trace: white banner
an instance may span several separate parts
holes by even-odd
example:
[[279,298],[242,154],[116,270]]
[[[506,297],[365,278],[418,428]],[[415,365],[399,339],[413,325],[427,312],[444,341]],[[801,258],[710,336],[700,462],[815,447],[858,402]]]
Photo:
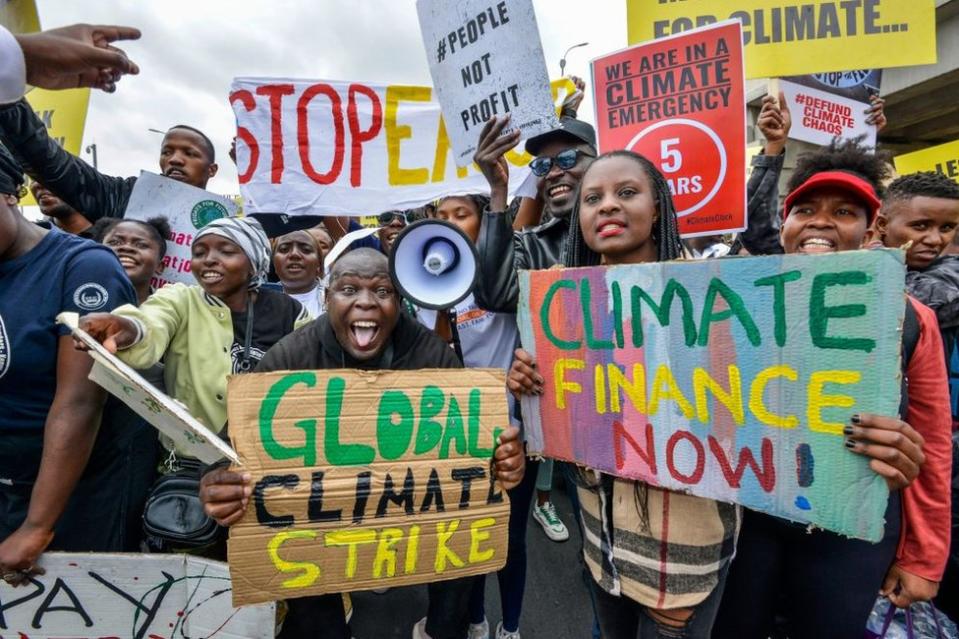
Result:
[[[430,87],[266,78],[236,78],[233,83],[230,99],[237,121],[237,167],[245,213],[284,213],[290,215],[369,215],[393,209],[412,209],[443,195],[489,192],[487,182],[475,165],[457,168],[440,110]],[[512,193],[529,174],[528,164],[532,158],[523,152],[521,144],[507,155]],[[567,79],[551,82],[554,105],[561,105],[564,98],[575,89]]]
[[511,115],[510,126],[503,131],[504,135],[520,129],[525,139],[556,128],[559,124],[551,100],[547,70],[532,0],[417,0],[417,12],[434,87],[443,111],[457,166],[467,166],[471,161],[478,142],[478,135],[486,121],[493,116]]
[[194,234],[212,220],[224,217],[234,217],[237,213],[238,207],[233,201],[200,188],[142,170],[130,197],[124,217],[128,219],[146,220],[153,217],[166,216],[170,224],[172,236],[167,240],[167,251],[163,261],[164,269],[160,275],[151,278],[151,285],[158,289],[168,283],[197,284],[191,272],[191,248]]
[[47,572],[43,575],[34,575],[26,585],[14,588],[0,580],[0,637],[27,639],[82,637],[147,639],[215,637],[219,639],[273,639],[275,632],[275,603],[234,608],[231,603],[232,587],[227,564],[184,555],[44,553],[38,562]]
[[873,148],[876,143],[876,127],[866,123],[866,111],[871,105],[824,91],[780,79],[779,84],[788,105],[792,119],[792,126],[789,137],[819,145],[828,145],[835,136],[845,140],[865,135],[864,144]]

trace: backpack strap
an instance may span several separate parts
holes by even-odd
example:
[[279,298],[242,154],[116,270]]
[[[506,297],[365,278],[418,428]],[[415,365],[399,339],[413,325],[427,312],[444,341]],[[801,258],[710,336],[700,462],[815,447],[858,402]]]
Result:
[[908,365],[915,350],[920,336],[920,328],[917,314],[911,300],[907,298],[907,301],[904,318],[902,340],[902,351],[904,367]]

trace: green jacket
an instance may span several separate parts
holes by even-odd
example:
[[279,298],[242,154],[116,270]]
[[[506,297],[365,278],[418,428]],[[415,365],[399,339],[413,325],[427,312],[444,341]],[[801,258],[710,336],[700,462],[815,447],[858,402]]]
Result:
[[[146,369],[163,359],[166,390],[169,395],[182,403],[191,414],[215,432],[220,433],[227,421],[226,389],[228,376],[232,373],[231,349],[234,339],[231,310],[219,299],[205,293],[201,287],[177,283],[160,288],[138,307],[126,305],[114,310],[115,314],[139,321],[143,329],[143,338],[130,348],[118,352],[119,358],[136,369]],[[311,319],[307,311],[290,298],[298,309],[289,331],[309,323]],[[274,291],[261,291],[260,295],[284,295]]]

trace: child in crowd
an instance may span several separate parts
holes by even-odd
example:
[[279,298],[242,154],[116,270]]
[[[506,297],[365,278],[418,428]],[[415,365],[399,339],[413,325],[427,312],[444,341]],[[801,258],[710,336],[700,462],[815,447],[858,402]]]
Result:
[[[860,637],[878,591],[900,607],[933,598],[945,564],[949,535],[950,418],[942,345],[933,312],[910,297],[903,332],[904,393],[900,419],[861,414],[851,416],[845,431],[848,450],[871,457],[870,465],[890,486],[884,539],[875,544],[808,527],[747,510],[714,633],[715,638],[745,639],[769,637],[775,614],[783,615],[791,639]],[[880,207],[881,184],[888,170],[884,160],[854,142],[843,142],[801,157],[789,182],[780,236],[785,253],[817,254],[859,249]]]
[[273,263],[284,292],[302,305],[314,319],[323,313],[324,291],[322,280],[324,253],[314,235],[307,230],[299,230],[278,237],[273,241],[274,248]]

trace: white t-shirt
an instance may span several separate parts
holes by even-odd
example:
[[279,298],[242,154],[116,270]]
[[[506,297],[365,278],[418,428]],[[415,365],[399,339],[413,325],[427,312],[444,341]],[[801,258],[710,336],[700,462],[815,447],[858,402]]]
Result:
[[17,101],[23,96],[25,89],[26,72],[24,55],[18,43],[10,32],[0,25],[0,104],[7,104]]
[[301,294],[286,293],[292,298],[297,301],[305,308],[312,318],[317,318],[325,312],[323,307],[325,291],[321,283],[311,290]]

